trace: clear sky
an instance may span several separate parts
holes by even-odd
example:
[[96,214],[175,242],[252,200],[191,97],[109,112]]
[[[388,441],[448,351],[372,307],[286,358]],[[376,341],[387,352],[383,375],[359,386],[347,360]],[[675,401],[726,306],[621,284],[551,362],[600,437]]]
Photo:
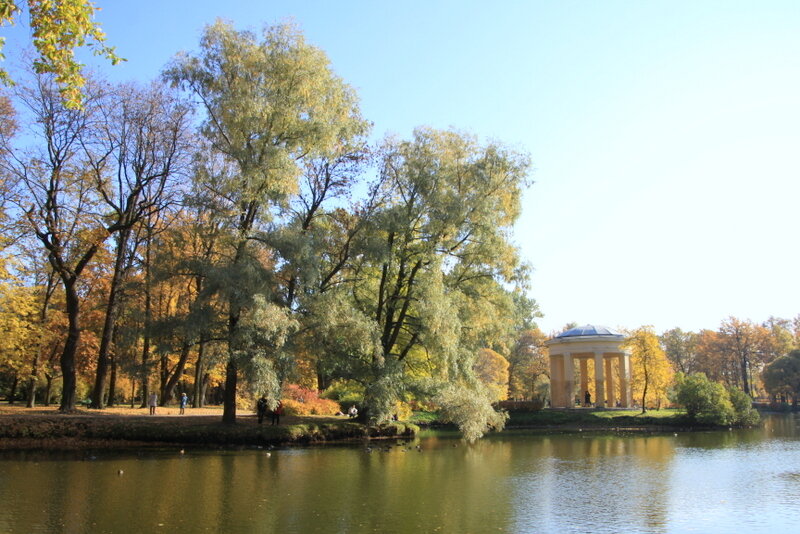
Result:
[[[800,314],[798,219],[800,194],[800,2],[792,1],[482,1],[316,1],[96,0],[102,10],[98,16],[110,42],[128,62],[118,67],[102,64],[100,70],[114,80],[151,80],[178,50],[196,50],[202,26],[222,16],[243,29],[294,19],[310,42],[327,51],[335,71],[360,92],[363,114],[375,123],[375,133],[408,136],[415,126],[454,127],[507,143],[532,155],[535,184],[527,191],[515,238],[526,261],[534,267],[530,295],[539,302],[545,317],[538,322],[547,333],[571,321],[629,328],[651,323],[659,331],[678,326],[686,330],[715,327],[729,315],[761,322],[771,315],[788,318]],[[26,28],[3,29],[10,59],[18,42],[26,41]]]

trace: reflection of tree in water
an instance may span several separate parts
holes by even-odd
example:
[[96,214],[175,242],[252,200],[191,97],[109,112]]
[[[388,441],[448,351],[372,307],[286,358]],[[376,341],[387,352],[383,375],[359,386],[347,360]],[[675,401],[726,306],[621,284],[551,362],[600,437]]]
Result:
[[[586,432],[545,436],[510,432],[492,436],[470,447],[450,437],[398,444],[394,440],[359,446],[299,449],[198,452],[154,452],[75,460],[5,457],[0,466],[1,532],[121,532],[124,525],[136,525],[135,531],[288,532],[430,532],[439,527],[441,532],[598,532],[654,532],[691,526],[710,526],[740,515],[757,501],[775,517],[787,513],[788,498],[798,495],[796,457],[800,454],[793,415],[769,417],[764,428],[745,431],[717,431],[656,435],[605,435]],[[712,503],[716,514],[708,514]]]

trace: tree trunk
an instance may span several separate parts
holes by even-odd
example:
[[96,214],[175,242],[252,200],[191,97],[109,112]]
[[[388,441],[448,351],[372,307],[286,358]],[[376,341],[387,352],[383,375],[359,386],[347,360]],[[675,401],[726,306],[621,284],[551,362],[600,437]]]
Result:
[[66,300],[66,309],[68,317],[68,332],[60,360],[63,384],[61,402],[59,411],[63,413],[75,411],[76,402],[76,386],[77,382],[75,360],[78,344],[80,339],[79,316],[79,298],[75,286],[75,280],[69,279],[64,281],[64,285]]
[[173,397],[176,387],[183,375],[184,369],[190,353],[191,345],[189,342],[184,342],[181,349],[179,360],[172,373],[169,377],[166,383],[163,397],[165,401],[161,404],[166,404],[168,400]]
[[167,405],[166,389],[169,374],[168,364],[169,362],[167,353],[162,353],[160,357],[159,376],[159,389],[160,405]]
[[750,390],[748,376],[748,362],[746,356],[741,359],[741,375],[743,383],[743,390],[746,394],[750,395]]
[[145,304],[144,317],[144,329],[142,355],[141,383],[142,385],[142,399],[141,408],[147,407],[147,402],[149,394],[149,367],[150,345],[150,335],[149,330],[152,311],[151,280],[150,262],[151,250],[150,243],[152,231],[148,225],[148,235],[144,261],[145,278],[144,289]]
[[236,392],[238,376],[238,368],[232,354],[226,366],[226,374],[223,409],[223,423],[232,424],[236,423]]
[[223,423],[232,424],[236,423],[236,402],[238,375],[238,368],[234,354],[234,343],[235,335],[239,319],[239,310],[229,312],[228,333],[228,361],[226,367],[226,374],[224,395],[223,402]]
[[31,368],[31,372],[27,389],[27,399],[26,408],[35,408],[35,401],[37,381],[39,369],[41,362],[42,351],[43,347],[41,345],[36,349]]
[[48,407],[50,406],[51,402],[52,384],[53,376],[48,373],[45,373],[46,384],[44,400],[44,405]]
[[8,399],[8,404],[13,405],[15,401],[15,398],[18,385],[18,374],[19,373],[15,372]]
[[115,405],[116,388],[117,380],[117,373],[118,367],[116,357],[112,355],[111,360],[111,371],[109,381],[108,395],[106,405],[110,407]]
[[201,340],[199,344],[197,358],[195,368],[194,383],[192,403],[192,408],[198,408],[203,406],[203,402],[202,398],[204,389],[201,382],[203,377],[203,364],[205,345],[205,341]]
[[208,386],[210,382],[210,373],[204,373],[203,377],[200,398],[200,408],[204,407],[206,403],[206,398]]
[[649,382],[649,378],[647,370],[647,367],[645,367],[644,378],[644,384],[642,396],[642,414],[646,413],[646,399]]
[[142,356],[142,368],[141,372],[142,394],[142,399],[141,408],[147,408],[147,400],[149,396],[149,367],[150,345],[150,337],[145,333],[143,341]]
[[111,365],[111,348],[119,305],[119,292],[124,273],[124,266],[127,244],[131,230],[127,228],[120,231],[117,237],[116,255],[109,293],[98,355],[94,391],[92,399],[92,408],[103,409],[103,398],[106,388],[106,381]]
[[318,362],[317,367],[317,388],[320,390],[324,390],[328,388],[330,384],[330,379],[326,373],[321,369],[321,364],[322,363]]

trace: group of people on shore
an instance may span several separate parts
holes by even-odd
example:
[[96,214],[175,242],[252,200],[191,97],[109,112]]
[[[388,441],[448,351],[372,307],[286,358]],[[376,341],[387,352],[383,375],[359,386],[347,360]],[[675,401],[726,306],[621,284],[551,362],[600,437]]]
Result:
[[[158,395],[156,392],[152,392],[148,397],[148,401],[149,415],[156,415],[156,409],[158,405]],[[179,415],[185,415],[185,410],[189,400],[188,395],[184,392],[181,396],[179,400]]]
[[279,400],[274,409],[270,409],[268,399],[263,396],[257,401],[257,407],[258,423],[262,424],[265,415],[270,415],[271,425],[280,425],[280,418],[284,411],[282,402]]

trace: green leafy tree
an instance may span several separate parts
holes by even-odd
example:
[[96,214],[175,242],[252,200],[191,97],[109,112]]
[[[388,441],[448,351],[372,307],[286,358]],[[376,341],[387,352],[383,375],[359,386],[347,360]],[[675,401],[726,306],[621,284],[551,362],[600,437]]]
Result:
[[709,380],[703,373],[696,373],[689,376],[679,372],[676,376],[674,390],[675,402],[686,410],[688,417],[692,420],[703,424],[722,425],[732,424],[736,418],[735,410],[730,400],[728,393],[723,385]]
[[760,415],[753,407],[753,402],[751,397],[738,388],[727,388],[727,392],[734,411],[734,424],[746,426],[757,424],[760,420]]
[[685,332],[678,328],[674,328],[663,333],[660,337],[660,341],[664,351],[676,370],[685,374],[691,374],[698,371],[697,358],[696,354],[697,348],[697,335],[692,332]]
[[491,405],[494,394],[486,388],[469,384],[456,382],[443,387],[435,398],[436,403],[440,408],[440,416],[443,421],[452,423],[457,425],[466,441],[473,442],[480,438],[489,430],[499,431],[503,429],[508,418],[508,413],[494,410]]
[[[508,241],[509,230],[519,211],[519,195],[526,181],[528,158],[497,144],[480,145],[475,138],[450,131],[418,129],[410,141],[388,140],[381,151],[379,192],[380,206],[374,210],[345,271],[339,274],[340,286],[325,297],[336,305],[347,326],[346,332],[358,332],[358,346],[354,346],[355,336],[337,341],[336,330],[323,342],[345,349],[327,355],[335,361],[326,366],[360,381],[365,385],[364,407],[358,414],[371,421],[386,420],[399,397],[411,393],[431,397],[443,384],[457,382],[482,403],[487,397],[478,393],[483,387],[475,378],[473,367],[478,349],[493,346],[498,339],[510,339],[520,325],[507,320],[516,313],[514,294],[505,284],[523,283],[524,275],[516,250]],[[486,411],[468,409],[476,415]]]
[[792,403],[796,408],[800,394],[800,350],[794,350],[788,354],[780,357],[766,365],[762,373],[762,377],[765,388],[770,395],[774,398],[785,395],[792,398]]
[[[362,133],[367,125],[360,116],[354,91],[330,71],[327,58],[321,50],[306,44],[300,32],[291,26],[283,25],[265,28],[261,35],[236,30],[228,23],[219,21],[204,30],[198,55],[181,54],[164,73],[168,79],[189,91],[202,103],[206,116],[202,130],[215,155],[227,163],[221,172],[206,172],[201,178],[204,188],[215,193],[215,207],[228,215],[232,232],[225,264],[219,266],[216,287],[227,304],[229,360],[227,364],[223,421],[235,422],[237,383],[241,369],[254,368],[255,358],[266,356],[262,351],[251,352],[249,343],[257,336],[246,328],[266,326],[260,321],[280,315],[274,307],[277,300],[273,280],[274,267],[263,251],[258,250],[258,242],[266,242],[267,225],[278,208],[285,205],[290,194],[296,191],[301,168],[299,162],[331,153],[349,139]],[[281,351],[278,343],[269,342],[273,355]],[[277,328],[275,339],[285,339],[284,332]],[[255,366],[263,372],[269,367],[265,364]],[[277,323],[288,325],[282,318]]]

